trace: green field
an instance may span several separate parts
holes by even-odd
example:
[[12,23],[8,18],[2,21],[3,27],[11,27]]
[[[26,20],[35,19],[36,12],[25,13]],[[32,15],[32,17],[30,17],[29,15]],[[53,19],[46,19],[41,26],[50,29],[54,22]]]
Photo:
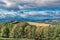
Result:
[[[19,23],[15,22],[5,22],[7,23],[0,24],[0,40],[60,40],[60,23],[56,25],[55,24],[51,24],[51,27],[50,25],[48,26],[38,26],[38,27],[35,25],[28,24],[27,22],[17,22]],[[40,25],[41,25],[41,24],[40,23]]]
[[33,40],[35,39],[31,39],[23,38],[25,39],[21,38],[22,39],[18,38],[0,38],[0,40]]

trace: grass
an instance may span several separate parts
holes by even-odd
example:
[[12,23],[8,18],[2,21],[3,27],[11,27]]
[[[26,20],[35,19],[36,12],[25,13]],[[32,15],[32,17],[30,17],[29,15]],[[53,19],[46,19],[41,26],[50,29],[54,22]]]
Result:
[[[56,25],[55,26],[51,24],[53,26],[50,26],[50,24],[41,23],[29,22],[28,23],[22,22],[22,25],[21,23],[17,23],[13,24],[14,23],[10,24],[12,23],[5,23],[5,26],[4,24],[0,25],[1,26],[0,29],[1,30],[0,33],[0,38],[1,36],[0,40],[35,40],[33,39],[38,40],[59,40],[60,36],[60,24]],[[19,25],[18,26],[18,24],[19,24]],[[47,25],[48,25],[48,26],[47,27]]]
[[0,40],[35,40],[33,39],[21,38],[22,39],[18,38],[0,38]]

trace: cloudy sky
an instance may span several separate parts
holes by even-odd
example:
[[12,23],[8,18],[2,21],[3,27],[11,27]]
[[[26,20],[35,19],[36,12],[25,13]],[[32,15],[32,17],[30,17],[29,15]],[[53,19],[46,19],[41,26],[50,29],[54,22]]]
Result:
[[27,19],[32,20],[30,19],[35,20],[48,19],[60,18],[60,0],[0,0],[0,19],[10,19],[10,18],[14,19],[19,18],[17,19],[25,18],[22,20]]

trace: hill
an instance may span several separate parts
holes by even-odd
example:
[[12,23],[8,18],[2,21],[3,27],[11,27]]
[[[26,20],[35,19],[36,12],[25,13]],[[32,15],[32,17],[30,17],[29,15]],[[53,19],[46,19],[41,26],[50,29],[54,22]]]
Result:
[[60,25],[55,26],[51,25],[53,26],[49,26],[52,24],[41,23],[33,22],[29,22],[15,21],[10,21],[8,22],[7,22],[0,24],[0,38],[20,38],[18,39],[24,38],[22,39],[26,38],[29,39],[42,40],[53,40],[51,39],[56,40],[54,39],[58,40],[56,39],[59,38],[60,34]]

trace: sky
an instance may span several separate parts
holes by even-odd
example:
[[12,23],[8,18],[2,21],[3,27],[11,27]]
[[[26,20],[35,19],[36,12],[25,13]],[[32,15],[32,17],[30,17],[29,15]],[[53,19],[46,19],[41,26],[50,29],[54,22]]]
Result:
[[16,19],[25,20],[25,19],[30,20],[36,20],[49,19],[60,19],[60,0],[0,0],[0,20],[6,20],[10,19],[8,20],[12,19]]

